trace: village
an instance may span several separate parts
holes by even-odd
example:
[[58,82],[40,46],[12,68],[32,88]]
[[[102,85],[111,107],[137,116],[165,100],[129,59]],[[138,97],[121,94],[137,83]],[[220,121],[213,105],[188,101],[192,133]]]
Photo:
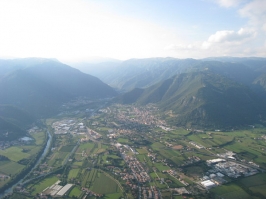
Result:
[[[80,198],[89,198],[94,197],[105,198],[109,194],[116,194],[121,198],[135,198],[154,199],[188,197],[208,193],[216,188],[235,181],[239,178],[253,176],[264,170],[255,162],[244,158],[237,153],[222,147],[213,147],[209,143],[216,138],[214,133],[207,132],[197,129],[184,129],[169,125],[156,114],[157,108],[151,105],[144,107],[138,107],[126,105],[114,105],[94,111],[88,111],[85,116],[78,118],[74,116],[53,120],[50,124],[56,139],[47,157],[31,175],[32,183],[36,180],[54,179],[54,183],[43,187],[37,193],[43,198],[50,197],[73,196]],[[30,183],[29,188],[22,187],[16,190],[23,194],[29,194],[36,193],[35,185]],[[64,172],[54,175],[53,173],[58,171]],[[198,137],[202,137],[203,141]]]

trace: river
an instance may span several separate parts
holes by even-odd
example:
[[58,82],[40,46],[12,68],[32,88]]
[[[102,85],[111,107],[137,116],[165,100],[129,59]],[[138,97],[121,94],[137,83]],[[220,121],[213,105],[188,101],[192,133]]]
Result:
[[52,139],[52,137],[49,131],[47,130],[48,139],[46,144],[45,149],[44,149],[42,154],[38,160],[29,172],[24,176],[17,182],[9,188],[7,189],[2,193],[0,193],[0,198],[1,198],[8,194],[12,193],[12,192],[14,188],[15,187],[19,184],[22,183],[23,180],[38,166],[43,158],[46,156],[50,147]]

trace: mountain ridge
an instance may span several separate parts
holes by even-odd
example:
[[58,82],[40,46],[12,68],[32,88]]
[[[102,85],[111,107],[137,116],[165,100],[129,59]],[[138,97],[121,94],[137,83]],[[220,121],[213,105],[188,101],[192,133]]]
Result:
[[[244,85],[237,83],[226,77],[207,71],[184,73],[173,77],[145,89],[136,89],[123,95],[117,100],[122,103],[135,103],[140,105],[144,105],[150,103],[156,103],[163,112],[172,111],[177,115],[175,117],[170,119],[171,123],[188,127],[192,127],[199,126],[209,128],[231,127],[244,125],[260,121],[260,116],[264,116],[263,110],[266,110],[260,98],[256,96],[254,92]],[[135,100],[128,101],[128,96],[132,96],[133,95]]]
[[31,59],[22,60],[10,60],[10,65],[6,64],[6,68],[16,65],[16,62],[21,63],[19,69],[10,71],[0,78],[0,90],[1,94],[0,99],[0,104],[10,104],[19,107],[28,111],[32,114],[39,117],[47,116],[55,114],[58,108],[62,103],[67,102],[77,97],[101,98],[112,97],[116,96],[117,94],[114,89],[107,85],[97,78],[83,73],[78,70],[57,61],[46,59],[40,59],[35,58]]

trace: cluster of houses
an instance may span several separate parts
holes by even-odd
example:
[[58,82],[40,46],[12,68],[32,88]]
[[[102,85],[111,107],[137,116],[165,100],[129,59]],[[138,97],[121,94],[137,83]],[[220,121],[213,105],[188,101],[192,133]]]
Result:
[[147,199],[157,199],[161,198],[159,191],[157,190],[155,186],[150,186],[152,187],[143,187],[141,188],[142,198]]
[[92,191],[85,187],[81,187],[83,188],[81,190],[87,194],[82,198],[86,198],[92,196],[98,197],[102,197],[104,195],[97,193],[96,193]]
[[123,154],[123,158],[124,160],[128,165],[137,181],[141,183],[149,182],[151,180],[148,174],[141,164],[135,157],[129,156],[125,154]]
[[[120,111],[116,114],[116,118],[120,121],[124,123],[129,123],[127,122],[133,123],[131,122],[135,123],[149,125],[162,126],[166,125],[165,121],[158,119],[155,115],[150,113],[150,110],[144,108],[140,108],[128,106],[123,106],[127,109],[126,110]],[[154,109],[154,107],[151,107],[149,108]],[[118,107],[119,109],[119,105],[117,105]]]
[[201,149],[206,148],[200,144],[196,143],[192,141],[188,142],[195,147],[199,149]]

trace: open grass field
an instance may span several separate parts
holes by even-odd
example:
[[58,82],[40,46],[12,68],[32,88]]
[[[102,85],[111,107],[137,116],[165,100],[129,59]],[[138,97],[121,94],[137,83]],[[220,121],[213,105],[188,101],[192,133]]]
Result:
[[88,142],[80,144],[79,149],[79,150],[83,151],[81,150],[86,150],[88,148],[93,148],[95,145],[96,144],[91,142]]
[[218,145],[215,143],[210,139],[204,139],[200,137],[202,135],[200,134],[194,134],[187,136],[188,139],[204,146],[205,147],[212,147]]
[[90,187],[93,183],[97,175],[98,171],[97,169],[93,169],[89,171],[85,169],[82,171],[81,178],[81,183],[82,187]]
[[9,161],[0,161],[0,173],[3,173],[7,175],[14,175],[20,172],[24,167],[24,166],[15,162]]
[[106,149],[102,148],[95,148],[95,151],[94,149],[93,154],[98,154],[102,153],[106,151]]
[[229,184],[220,186],[219,186],[210,190],[210,192],[215,193],[216,197],[216,198],[233,199],[249,199],[253,198],[240,187],[232,183]]
[[179,165],[183,164],[183,163],[185,159],[181,156],[174,156],[170,158],[176,165]]
[[87,181],[91,183],[93,183],[98,173],[98,170],[96,169],[92,169],[89,173],[89,175]]
[[212,139],[214,143],[217,143],[217,145],[227,145],[225,144],[229,143],[234,140],[234,137],[231,135],[227,133],[226,135],[222,134],[216,134],[214,133],[211,135],[213,139]]
[[174,182],[174,187],[184,187],[184,183],[183,185],[180,181],[168,174],[167,175],[170,180],[172,180],[173,184]]
[[41,146],[30,145],[26,145],[24,146],[20,146],[20,148],[21,148],[26,151],[28,152],[25,152],[31,155],[34,155],[38,153],[41,148]]
[[260,174],[259,174],[252,176],[242,179],[241,180],[240,182],[247,187],[249,187],[261,185],[265,185],[265,189],[266,187],[266,173],[262,173]]
[[85,151],[88,155],[92,153],[91,152],[95,146],[95,144],[90,142],[88,142],[80,144],[79,148],[77,149],[77,153],[82,153],[82,151]]
[[68,178],[68,179],[75,178],[76,178],[79,172],[79,169],[72,169],[69,171]]
[[105,194],[105,195],[104,199],[116,199],[121,197],[122,195],[122,193],[113,193],[109,194]]
[[69,153],[67,152],[55,152],[52,156],[50,160],[49,159],[48,164],[52,166],[57,167],[61,166],[64,160]]
[[138,151],[137,152],[140,154],[147,154],[148,152],[149,151],[145,148],[140,148],[136,150]]
[[259,186],[254,186],[249,188],[252,192],[257,193],[259,193],[264,196],[265,199],[266,197],[266,186],[264,185],[257,185]]
[[74,197],[79,197],[80,196],[82,192],[79,188],[75,186],[70,192],[69,195],[69,197],[73,198]]
[[64,145],[66,146],[62,146],[60,149],[60,152],[71,152],[72,150],[75,146],[76,145]]
[[164,148],[166,147],[162,144],[158,142],[154,142],[151,146],[153,150],[158,151],[162,149],[163,148]]
[[124,138],[120,138],[116,141],[123,144],[128,144],[129,142],[129,140]]
[[243,186],[253,192],[262,194],[266,199],[266,173],[261,173],[259,174],[242,179],[238,182],[243,185],[245,185]]
[[10,147],[4,150],[0,150],[0,155],[6,156],[7,157],[11,160],[17,162],[22,159],[27,158],[31,155],[30,154],[22,152],[23,150],[23,149],[19,147],[13,146],[14,147]]
[[80,161],[75,161],[73,165],[76,166],[82,166],[83,162],[82,161],[78,162]]
[[110,178],[105,175],[106,174],[100,173],[98,171],[98,176],[95,180],[93,184],[93,187],[91,188],[94,192],[103,194],[107,194],[120,192],[120,190],[117,184]]
[[32,133],[31,136],[35,139],[35,143],[36,145],[40,145],[44,142],[46,137],[45,132],[39,132],[35,133]]
[[181,154],[177,151],[170,149],[171,150],[167,149],[162,149],[159,151],[160,155],[161,155],[166,158],[169,159],[173,158],[171,157],[181,156]]
[[154,165],[159,171],[168,170],[171,168],[167,166],[165,166],[161,163],[154,163]]
[[32,188],[33,188],[32,195],[35,195],[42,192],[44,189],[58,181],[58,178],[55,176],[50,176],[52,177],[48,177],[41,181],[33,185]]
[[188,166],[190,167],[186,167],[185,170],[186,175],[188,176],[198,178],[196,177],[201,177],[203,176],[205,172],[203,168],[199,166]]

